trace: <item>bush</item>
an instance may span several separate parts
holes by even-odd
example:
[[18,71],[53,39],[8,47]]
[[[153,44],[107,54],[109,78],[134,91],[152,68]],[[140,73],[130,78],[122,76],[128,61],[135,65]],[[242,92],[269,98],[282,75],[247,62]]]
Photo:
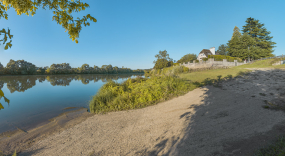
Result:
[[173,63],[174,66],[179,66],[181,64],[179,63]]
[[175,75],[182,73],[189,72],[190,69],[184,66],[173,66],[175,67],[170,67],[164,68],[160,70],[161,69],[155,69],[147,73],[145,73],[144,77],[145,75],[145,77],[154,76],[160,76],[164,75],[168,76]]
[[207,61],[209,59],[207,58],[202,58],[203,61]]
[[189,68],[184,66],[183,67],[183,71],[184,73],[189,71]]
[[140,77],[133,79],[129,78],[129,79],[122,83],[117,83],[113,81],[109,81],[100,88],[98,92],[92,99],[89,104],[90,108],[90,112],[95,113],[103,113],[111,111],[116,111],[132,109],[137,108],[142,108],[153,104],[157,102],[162,101],[174,96],[180,95],[188,91],[191,86],[191,84],[181,79],[174,76],[154,76],[148,79]]
[[243,60],[237,57],[233,57],[222,55],[208,55],[208,58],[214,58],[215,61],[223,61],[223,59],[227,59],[227,61],[231,62],[235,62],[233,61],[236,60],[239,62],[243,62],[241,61]]
[[274,58],[273,60],[272,58],[272,62],[271,60],[269,64],[271,65],[280,61],[285,60],[285,58]]

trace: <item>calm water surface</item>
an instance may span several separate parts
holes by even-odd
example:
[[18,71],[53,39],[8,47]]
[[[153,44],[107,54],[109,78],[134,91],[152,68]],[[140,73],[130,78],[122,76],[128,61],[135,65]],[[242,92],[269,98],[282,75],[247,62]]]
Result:
[[128,78],[133,78],[137,76],[141,76],[144,74],[127,74],[109,75],[87,74],[85,75],[62,75],[40,76],[0,76],[0,89],[4,92],[5,96],[11,101],[9,105],[5,102],[3,97],[0,101],[4,107],[4,109],[0,110],[0,133],[10,130],[16,130],[15,126],[27,130],[30,128],[43,123],[65,111],[71,111],[69,110],[62,110],[67,107],[80,107],[89,108],[89,102],[92,96],[96,94],[99,88],[109,80],[113,80],[119,82],[119,83],[124,81]]

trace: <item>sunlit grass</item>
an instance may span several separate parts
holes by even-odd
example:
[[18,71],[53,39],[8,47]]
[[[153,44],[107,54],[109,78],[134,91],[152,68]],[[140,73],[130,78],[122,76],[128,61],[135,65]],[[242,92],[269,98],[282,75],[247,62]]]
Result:
[[117,111],[133,109],[137,108],[141,108],[158,103],[158,102],[170,99],[170,98],[175,97],[179,95],[182,95],[187,92],[196,88],[197,87],[193,84],[180,78],[173,76],[154,76],[150,78],[146,78],[138,77],[134,79],[129,78],[128,80],[122,83],[117,83],[113,81],[110,81],[103,85],[98,92],[92,99],[89,104],[90,108],[90,112],[95,113],[104,113],[112,111]]
[[[266,68],[285,69],[285,64],[281,65],[273,66],[271,65],[281,59],[270,59],[266,60],[260,60],[253,63],[229,68],[230,69],[215,69],[204,71],[192,72],[190,73],[183,67],[178,66],[166,68],[162,70],[155,70],[144,75],[151,77],[148,79],[139,77],[135,79],[129,79],[121,84],[111,81],[105,84],[93,98],[90,102],[90,111],[94,113],[104,113],[112,111],[128,110],[129,109],[141,108],[158,103],[158,102],[170,99],[175,96],[182,95],[196,88],[206,85],[217,85],[221,81],[244,75],[251,71],[251,70],[245,68]],[[259,149],[256,155],[261,156],[278,156],[285,155],[285,137],[281,137],[278,142],[266,148]]]
[[179,74],[179,77],[182,78],[189,80],[193,82],[201,82],[208,78],[209,79],[216,79],[220,74],[221,76],[221,78],[227,77],[228,75],[232,75],[232,77],[235,77],[239,75],[243,72],[249,72],[250,70],[242,68],[238,68],[234,67],[233,68],[225,69],[216,69],[207,71],[203,71],[190,73],[185,73]]
[[278,68],[276,69],[281,68],[285,68],[285,64],[281,65],[277,65],[275,66],[271,64],[278,62],[277,61],[285,60],[285,56],[284,58],[277,58],[264,60],[260,60],[256,61],[253,63],[246,64],[244,65],[238,66],[235,68]]

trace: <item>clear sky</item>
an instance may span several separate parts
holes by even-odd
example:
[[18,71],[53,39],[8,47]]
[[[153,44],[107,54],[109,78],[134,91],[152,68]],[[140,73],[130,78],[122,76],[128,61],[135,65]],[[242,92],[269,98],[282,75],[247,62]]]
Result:
[[[179,60],[184,55],[190,53],[198,54],[203,49],[207,49],[214,47],[218,48],[220,44],[226,44],[231,37],[235,26],[241,29],[245,24],[246,19],[250,17],[257,19],[264,24],[273,37],[272,41],[277,43],[273,54],[278,55],[285,54],[285,32],[284,28],[285,22],[284,18],[285,12],[285,1],[281,0],[267,1],[269,0],[241,0],[237,1],[227,0],[116,0],[80,0],[87,3],[91,6],[85,10],[78,13],[72,13],[74,19],[90,14],[97,19],[97,23],[91,22],[91,26],[83,27],[78,40],[78,45],[70,39],[64,28],[51,19],[53,15],[52,10],[44,10],[40,7],[33,17],[22,14],[20,17],[12,7],[8,12],[8,20],[0,18],[0,28],[11,29],[11,34],[14,35],[12,42],[13,46],[7,50],[3,50],[4,46],[0,44],[0,61],[5,67],[10,59],[17,60],[24,60],[32,63],[39,67],[50,66],[51,64],[70,63],[71,67],[80,67],[84,62],[92,66],[112,65],[120,67],[124,66],[133,69],[148,69],[154,66],[155,55],[161,50],[167,50],[168,54],[175,60]],[[0,35],[1,40],[4,35]]]

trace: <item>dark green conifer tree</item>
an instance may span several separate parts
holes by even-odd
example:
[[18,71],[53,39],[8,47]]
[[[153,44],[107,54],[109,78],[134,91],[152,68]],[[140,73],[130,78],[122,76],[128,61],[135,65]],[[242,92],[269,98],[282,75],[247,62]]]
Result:
[[224,44],[221,44],[218,48],[217,52],[216,50],[216,55],[227,55],[228,51],[227,50],[228,46]]
[[277,43],[271,41],[271,40],[273,37],[268,35],[272,32],[266,30],[265,26],[264,28],[264,24],[260,23],[259,20],[257,20],[253,18],[249,17],[251,18],[247,18],[245,27],[244,25],[242,31],[244,33],[246,33],[252,37],[255,41],[255,43],[251,48],[255,50],[259,50],[261,51],[257,53],[256,52],[254,56],[257,58],[264,57],[270,57],[274,55],[272,54],[274,50],[272,49],[276,46],[273,45]]
[[240,54],[239,49],[240,51],[240,44],[239,46],[240,42],[241,34],[239,31],[239,28],[236,26],[235,26],[233,34],[231,40],[229,40],[227,44],[228,46],[229,47],[225,50],[228,51],[228,55],[234,57],[238,57]]

